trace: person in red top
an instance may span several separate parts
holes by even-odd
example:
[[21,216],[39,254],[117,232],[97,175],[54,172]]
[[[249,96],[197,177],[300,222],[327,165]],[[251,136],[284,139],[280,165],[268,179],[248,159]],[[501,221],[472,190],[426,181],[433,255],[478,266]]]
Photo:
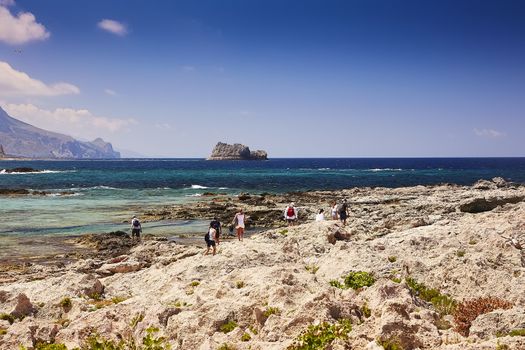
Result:
[[288,226],[292,226],[295,225],[296,222],[298,217],[298,211],[293,202],[285,209],[284,213],[284,217],[287,222],[288,222]]

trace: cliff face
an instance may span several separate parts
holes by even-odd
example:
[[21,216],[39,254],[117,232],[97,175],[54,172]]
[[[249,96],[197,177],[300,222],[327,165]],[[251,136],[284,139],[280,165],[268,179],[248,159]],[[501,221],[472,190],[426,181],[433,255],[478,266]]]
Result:
[[241,144],[234,144],[232,145],[220,142],[215,146],[208,160],[267,160],[267,155],[266,151],[260,150],[254,151],[250,151],[249,147]]
[[76,158],[83,159],[106,158],[120,158],[119,152],[114,151],[111,144],[106,142],[99,138],[91,142],[84,142],[76,140],[69,136],[44,130],[23,122],[11,117],[0,107],[0,144],[2,145],[5,156],[9,156],[35,158]]

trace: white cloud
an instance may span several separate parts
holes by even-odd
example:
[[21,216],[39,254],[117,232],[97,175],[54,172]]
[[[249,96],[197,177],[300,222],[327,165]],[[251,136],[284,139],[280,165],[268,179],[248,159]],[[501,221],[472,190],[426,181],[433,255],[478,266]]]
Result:
[[4,108],[8,114],[29,124],[51,131],[59,132],[81,138],[88,139],[115,133],[123,130],[138,123],[133,118],[126,119],[110,118],[93,115],[88,109],[57,108],[52,110],[42,109],[32,104],[4,104]]
[[108,95],[112,96],[116,96],[117,95],[116,91],[115,91],[111,89],[104,89],[104,92]]
[[158,123],[154,124],[155,128],[163,130],[171,130],[172,128],[172,126],[168,123]]
[[15,5],[15,1],[13,0],[0,0],[0,6],[4,6],[6,7]]
[[98,27],[113,34],[120,36],[125,36],[128,32],[126,25],[120,22],[113,20],[108,19],[104,19],[97,23]]
[[186,66],[182,66],[182,70],[187,72],[191,72],[196,70],[197,69],[193,66],[189,65],[184,65]]
[[80,92],[79,88],[74,85],[68,83],[62,82],[51,84],[47,84],[39,80],[31,78],[28,74],[17,70],[12,67],[6,62],[0,61],[0,97],[21,96],[53,96],[73,94],[79,94]]
[[476,128],[473,130],[476,135],[480,137],[493,138],[500,138],[506,136],[506,133],[492,129],[478,129]]
[[49,39],[50,34],[42,24],[36,22],[35,16],[29,12],[20,12],[17,16],[13,16],[8,8],[4,6],[15,4],[11,1],[1,0],[0,9],[0,40],[8,44],[23,44],[32,41]]

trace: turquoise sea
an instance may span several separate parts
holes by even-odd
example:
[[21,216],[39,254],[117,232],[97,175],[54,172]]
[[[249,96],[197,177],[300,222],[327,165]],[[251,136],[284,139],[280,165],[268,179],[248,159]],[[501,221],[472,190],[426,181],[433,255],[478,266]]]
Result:
[[[21,188],[49,192],[47,196],[34,196],[0,197],[0,258],[6,258],[16,250],[24,249],[19,243],[29,239],[42,239],[59,235],[71,235],[129,229],[127,223],[132,215],[151,207],[180,203],[196,200],[205,192],[220,192],[234,195],[243,192],[281,192],[372,186],[393,187],[442,183],[471,184],[480,179],[489,179],[498,175],[510,181],[525,183],[525,158],[408,158],[404,159],[324,158],[320,159],[273,159],[266,161],[227,161],[213,162],[200,159],[143,159],[60,161],[0,161],[0,188]],[[203,217],[188,221],[146,223],[143,231],[175,237],[180,234],[199,234],[207,228]],[[43,172],[7,174],[3,169],[11,169],[16,167],[30,167]],[[60,192],[70,192],[67,196]]]

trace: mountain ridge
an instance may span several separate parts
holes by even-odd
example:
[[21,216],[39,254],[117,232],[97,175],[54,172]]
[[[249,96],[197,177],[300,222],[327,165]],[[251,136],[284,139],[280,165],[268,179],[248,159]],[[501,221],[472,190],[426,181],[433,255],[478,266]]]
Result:
[[0,106],[0,144],[5,152],[4,157],[17,157],[34,158],[57,159],[95,159],[120,158],[120,153],[114,150],[112,145],[100,138],[86,142],[77,140],[70,136],[39,128],[19,120],[8,115],[6,111]]

